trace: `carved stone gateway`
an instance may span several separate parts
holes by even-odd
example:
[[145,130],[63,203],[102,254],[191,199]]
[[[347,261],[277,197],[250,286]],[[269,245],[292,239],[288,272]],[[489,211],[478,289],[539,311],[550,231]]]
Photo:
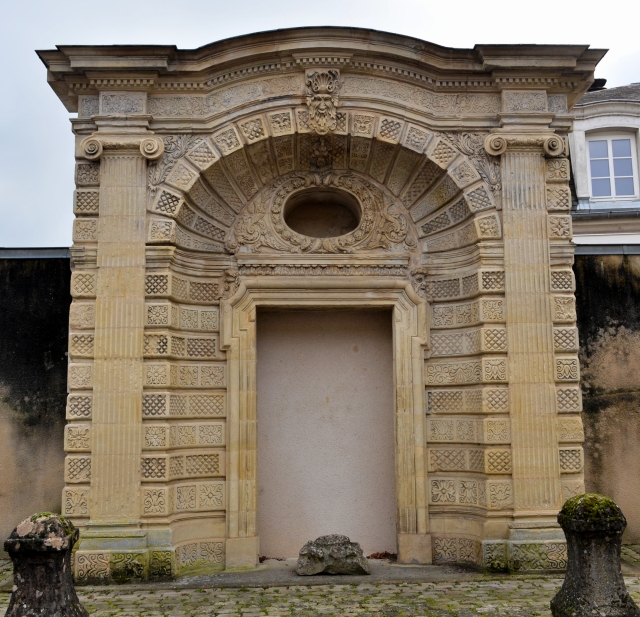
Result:
[[[583,492],[579,376],[565,136],[571,127],[570,108],[590,84],[602,51],[580,46],[477,46],[472,50],[446,49],[406,37],[359,29],[306,28],[251,35],[189,51],[166,47],[65,47],[39,53],[49,72],[49,81],[74,118],[76,180],[67,418],[64,512],[82,529],[74,566],[77,581],[110,579],[123,569],[143,578],[161,578],[196,569],[256,565],[260,536],[256,524],[256,312],[259,307],[387,307],[393,311],[394,345],[396,505],[399,561],[406,563],[460,563],[524,571],[561,570],[566,567],[566,543],[554,519],[564,499]],[[349,205],[354,224],[340,237],[303,235],[286,224],[292,207],[318,196]]]

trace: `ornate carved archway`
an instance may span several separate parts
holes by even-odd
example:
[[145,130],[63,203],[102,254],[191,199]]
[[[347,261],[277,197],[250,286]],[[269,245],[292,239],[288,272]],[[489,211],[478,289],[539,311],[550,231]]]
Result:
[[[564,137],[572,122],[567,110],[588,86],[601,51],[574,46],[539,47],[481,46],[471,50],[449,50],[404,37],[362,30],[322,28],[257,34],[187,52],[168,48],[65,48],[40,54],[51,71],[51,83],[68,107],[80,113],[73,123],[77,141],[68,414],[65,511],[84,529],[74,571],[81,581],[117,576],[166,576],[196,568],[253,565],[258,551],[255,523],[255,306],[352,306],[375,303],[393,307],[395,317],[396,449],[399,555],[402,562],[456,562],[531,570],[562,569],[564,544],[553,517],[563,497],[582,489],[582,452],[571,436],[580,434],[568,179]],[[291,230],[283,219],[286,199],[311,189],[343,191],[357,201],[361,214],[357,228],[339,238],[313,239]]]

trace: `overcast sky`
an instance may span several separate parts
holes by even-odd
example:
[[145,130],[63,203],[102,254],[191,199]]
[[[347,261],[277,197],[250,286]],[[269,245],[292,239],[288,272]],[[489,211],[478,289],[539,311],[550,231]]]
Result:
[[71,0],[4,0],[0,22],[0,118],[0,247],[69,246],[71,242],[73,173],[73,150],[68,113],[46,83],[46,71],[33,50],[54,48],[56,44],[174,44],[182,48],[193,48],[224,38],[264,30],[300,26],[325,25],[365,27],[406,34],[446,46],[471,47],[477,43],[570,43],[610,49],[595,74],[608,79],[608,87],[640,81],[640,9],[637,0],[557,0],[553,3],[518,0],[319,0],[104,0],[95,2]]

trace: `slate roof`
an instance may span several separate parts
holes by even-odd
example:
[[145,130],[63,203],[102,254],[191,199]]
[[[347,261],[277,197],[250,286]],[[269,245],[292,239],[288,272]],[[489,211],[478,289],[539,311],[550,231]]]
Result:
[[578,106],[590,103],[610,101],[635,101],[640,102],[640,82],[629,85],[587,92],[576,105]]

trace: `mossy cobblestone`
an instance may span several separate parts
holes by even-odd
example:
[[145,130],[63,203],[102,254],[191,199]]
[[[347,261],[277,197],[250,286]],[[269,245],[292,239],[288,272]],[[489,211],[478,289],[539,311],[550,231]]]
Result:
[[[561,577],[486,577],[477,580],[396,584],[375,583],[371,584],[242,588],[168,589],[113,587],[79,587],[77,591],[81,601],[92,617],[342,617],[348,616],[371,617],[550,617],[549,603],[563,582]],[[640,579],[627,577],[625,582],[634,600],[640,601]],[[0,617],[4,616],[10,593],[1,593],[0,598]]]

